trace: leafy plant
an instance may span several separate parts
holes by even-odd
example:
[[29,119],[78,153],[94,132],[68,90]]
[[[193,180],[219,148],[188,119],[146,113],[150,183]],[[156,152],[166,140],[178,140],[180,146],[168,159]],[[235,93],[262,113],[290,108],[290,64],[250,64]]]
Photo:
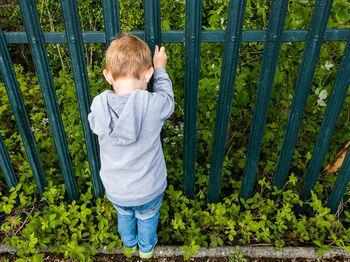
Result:
[[235,253],[234,254],[230,254],[229,258],[229,262],[244,262],[248,261],[248,260],[244,258],[244,253],[240,252],[239,247],[240,246],[236,246],[235,251]]
[[[182,193],[182,173],[184,118],[184,43],[167,43],[168,64],[167,71],[173,81],[176,102],[174,115],[165,123],[163,146],[167,167],[169,185],[160,211],[159,240],[160,244],[178,244],[185,253],[186,260],[201,247],[266,243],[274,245],[279,248],[289,244],[311,245],[319,248],[319,254],[333,246],[342,247],[350,251],[350,234],[349,191],[345,196],[342,205],[345,210],[334,215],[325,206],[336,178],[336,174],[320,177],[308,202],[307,214],[298,216],[293,212],[295,205],[302,205],[298,195],[308,165],[325,109],[339,66],[345,43],[341,42],[325,42],[322,48],[292,161],[289,179],[282,191],[272,187],[271,183],[275,170],[291,103],[304,46],[303,42],[283,42],[281,47],[257,172],[257,180],[253,196],[245,201],[239,198],[239,193],[246,155],[264,44],[248,42],[242,43],[229,123],[219,203],[211,204],[206,203],[211,152],[224,47],[224,43],[202,43],[198,100],[195,195],[194,199],[187,199]],[[39,249],[52,246],[51,252],[62,253],[65,258],[86,261],[92,260],[97,248],[107,245],[110,251],[122,244],[117,234],[116,215],[113,207],[106,198],[94,200],[91,178],[72,73],[66,45],[48,44],[47,49],[67,141],[81,198],[68,204],[62,176],[38,80],[35,75],[28,48],[9,47],[14,59],[17,78],[48,183],[43,199],[39,198],[31,170],[6,93],[4,84],[0,81],[0,118],[1,134],[4,140],[20,184],[9,192],[1,178],[0,197],[1,241],[19,249],[19,261],[42,261]],[[103,60],[105,48],[103,44],[90,44],[85,47],[91,97],[95,96],[102,91],[110,88],[102,76]],[[225,30],[229,0],[203,0],[202,26],[203,30]],[[350,139],[350,95],[345,100],[325,161],[324,167]],[[315,0],[289,0],[285,29],[308,29]],[[161,30],[185,30],[185,0],[175,1],[161,1]],[[244,30],[266,30],[271,1],[265,0],[247,0]],[[101,1],[78,1],[82,31],[98,31],[104,29]],[[38,13],[43,31],[64,31],[59,2],[53,0],[37,1]],[[119,1],[122,31],[143,30],[143,0],[130,1]],[[17,1],[9,1],[0,11],[3,31],[18,31],[23,28]],[[349,28],[350,7],[346,0],[334,0],[328,28]],[[244,261],[243,254],[237,250],[230,258],[234,261]]]

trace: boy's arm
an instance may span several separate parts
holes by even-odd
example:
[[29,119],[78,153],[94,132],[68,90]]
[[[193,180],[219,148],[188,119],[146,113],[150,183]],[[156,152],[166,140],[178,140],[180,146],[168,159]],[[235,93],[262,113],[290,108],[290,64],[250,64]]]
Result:
[[101,135],[101,128],[99,128],[99,124],[98,123],[100,119],[98,116],[99,116],[98,112],[100,111],[97,106],[99,97],[97,95],[93,100],[91,105],[90,107],[90,111],[91,111],[88,115],[88,119],[91,131],[96,135]]
[[174,109],[174,94],[172,88],[172,83],[167,73],[166,72],[165,68],[155,68],[154,75],[154,91],[156,92],[160,99],[158,99],[159,110],[161,122],[165,120],[173,113]]
[[154,89],[159,97],[159,108],[160,118],[162,122],[169,117],[173,113],[174,109],[174,94],[172,88],[172,83],[165,69],[166,64],[167,60],[167,56],[165,52],[165,48],[163,47],[159,48],[156,44],[155,48],[153,62],[155,70],[154,73]]

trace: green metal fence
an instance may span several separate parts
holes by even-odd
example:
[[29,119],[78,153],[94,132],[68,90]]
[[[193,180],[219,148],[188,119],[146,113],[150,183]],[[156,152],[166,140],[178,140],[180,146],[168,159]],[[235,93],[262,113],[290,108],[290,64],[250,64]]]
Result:
[[[267,30],[243,30],[246,0],[230,0],[226,30],[202,30],[202,0],[186,0],[186,24],[185,31],[161,31],[160,0],[144,0],[144,10],[145,30],[131,32],[146,41],[153,51],[155,44],[185,42],[185,105],[183,173],[183,182],[184,194],[189,197],[193,197],[195,192],[195,164],[198,100],[198,91],[201,42],[224,42],[224,51],[210,167],[209,187],[207,194],[209,203],[218,201],[221,176],[224,158],[226,140],[241,42],[264,42],[264,49],[244,171],[240,196],[246,199],[252,196],[273,84],[280,48],[282,42],[306,42],[295,87],[295,91],[273,182],[278,188],[282,188],[286,182],[308,95],[322,45],[324,41],[343,41],[347,42],[310,162],[300,195],[301,200],[310,199],[310,192],[315,186],[333,132],[350,84],[350,29],[326,29],[333,0],[316,0],[309,30],[283,30],[288,6],[288,0],[272,0]],[[77,96],[95,195],[100,198],[104,192],[99,176],[99,161],[98,144],[95,136],[90,131],[87,118],[91,101],[83,45],[87,43],[105,43],[107,47],[114,35],[121,32],[118,0],[102,0],[105,32],[81,32],[77,4],[75,0],[60,0],[66,32],[42,32],[41,30],[34,0],[19,0],[20,7],[26,32],[3,32],[0,25],[0,69],[6,89],[40,195],[42,195],[47,184],[23,101],[8,50],[8,44],[29,44],[51,126],[56,149],[70,201],[78,198],[78,192],[66,139],[45,47],[45,43],[64,43],[68,45]],[[350,178],[350,149],[349,149],[336,181],[328,203],[333,213],[336,211]],[[15,186],[18,182],[3,140],[0,135],[0,151],[1,168],[9,187]]]

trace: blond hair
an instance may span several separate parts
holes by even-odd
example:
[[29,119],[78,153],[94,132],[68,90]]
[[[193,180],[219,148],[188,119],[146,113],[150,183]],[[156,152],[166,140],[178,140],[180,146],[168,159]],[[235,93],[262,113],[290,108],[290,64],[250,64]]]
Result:
[[147,44],[143,40],[133,35],[124,33],[120,35],[117,35],[115,40],[112,41],[106,52],[106,69],[111,72],[112,75],[115,80],[122,77],[132,77],[140,80],[142,72],[153,66],[152,65],[152,57],[151,52]]

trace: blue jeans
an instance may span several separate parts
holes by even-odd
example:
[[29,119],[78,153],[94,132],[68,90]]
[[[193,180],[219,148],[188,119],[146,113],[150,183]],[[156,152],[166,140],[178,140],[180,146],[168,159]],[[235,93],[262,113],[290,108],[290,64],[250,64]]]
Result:
[[140,206],[126,207],[120,206],[113,204],[117,212],[118,216],[118,231],[121,237],[124,246],[129,247],[134,247],[138,244],[139,248],[142,253],[146,253],[151,252],[153,248],[157,241],[157,234],[156,234],[158,222],[159,214],[159,209],[162,203],[164,193],[159,196],[151,201],[145,204]]

